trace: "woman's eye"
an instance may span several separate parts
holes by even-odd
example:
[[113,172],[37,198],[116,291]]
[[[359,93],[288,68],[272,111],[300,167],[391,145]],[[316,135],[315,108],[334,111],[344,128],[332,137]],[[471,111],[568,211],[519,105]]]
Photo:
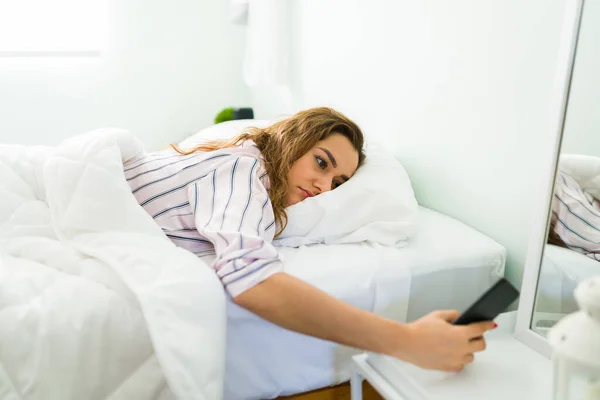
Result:
[[335,181],[334,180],[332,186],[334,187],[331,189],[334,189],[340,186],[342,184],[339,182]]
[[326,161],[322,158],[320,156],[316,156],[316,160],[318,164],[321,169],[326,169],[328,165]]

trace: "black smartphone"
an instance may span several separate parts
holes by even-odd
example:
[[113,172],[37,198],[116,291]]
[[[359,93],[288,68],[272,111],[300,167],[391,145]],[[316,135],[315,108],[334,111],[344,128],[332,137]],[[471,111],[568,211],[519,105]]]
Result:
[[455,325],[465,325],[476,322],[489,321],[495,319],[498,315],[506,310],[510,304],[518,298],[519,294],[516,288],[504,278],[502,278],[482,295],[465,311],[452,323]]

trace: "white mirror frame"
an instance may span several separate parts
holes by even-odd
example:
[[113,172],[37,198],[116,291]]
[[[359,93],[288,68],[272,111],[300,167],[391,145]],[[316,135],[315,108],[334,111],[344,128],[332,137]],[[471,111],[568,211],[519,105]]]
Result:
[[[532,349],[551,359],[552,351],[545,337],[531,329],[531,323],[533,315],[539,278],[548,229],[551,202],[553,195],[555,177],[566,116],[570,89],[582,15],[584,0],[566,0],[556,77],[554,101],[550,109],[551,117],[549,130],[553,135],[547,143],[541,143],[540,150],[543,157],[543,161],[534,174],[534,181],[538,182],[535,197],[531,203],[534,207],[530,230],[529,243],[520,296],[515,332],[515,337]],[[534,205],[541,205],[538,209]]]

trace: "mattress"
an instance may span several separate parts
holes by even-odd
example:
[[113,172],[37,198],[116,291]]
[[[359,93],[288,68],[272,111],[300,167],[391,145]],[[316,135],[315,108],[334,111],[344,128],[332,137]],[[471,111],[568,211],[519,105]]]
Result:
[[[367,243],[330,246],[321,245],[281,249],[287,272],[310,283],[332,295],[355,306],[401,321],[412,321],[436,309],[464,309],[504,273],[505,249],[489,238],[455,219],[421,207],[417,235],[404,248],[386,248]],[[351,373],[351,356],[358,354],[357,350],[282,329],[229,302],[228,307],[227,356],[226,364],[225,399],[263,399],[303,392],[348,381]]]
[[542,265],[540,275],[535,309],[536,313],[542,313],[557,314],[557,319],[562,315],[574,312],[579,309],[574,298],[573,292],[578,284],[578,283],[587,278],[600,274],[600,262],[594,260],[582,254],[560,246],[549,244],[545,246]]

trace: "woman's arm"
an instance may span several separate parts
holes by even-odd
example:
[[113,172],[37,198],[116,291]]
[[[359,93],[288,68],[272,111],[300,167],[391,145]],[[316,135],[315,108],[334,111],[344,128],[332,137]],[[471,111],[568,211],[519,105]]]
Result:
[[458,316],[458,312],[441,312],[433,313],[412,324],[403,324],[383,318],[351,306],[330,296],[307,283],[283,273],[283,265],[277,250],[270,242],[275,232],[274,217],[266,188],[260,182],[259,160],[249,157],[230,157],[216,169],[196,182],[188,189],[189,201],[195,217],[196,230],[214,245],[217,256],[213,266],[225,289],[237,303],[267,320],[294,331],[366,350],[387,354],[427,368],[454,370],[460,369],[473,358],[472,353],[483,349],[485,341],[471,339],[479,337],[489,328],[491,323],[474,325],[469,327],[456,327],[447,323]]
[[284,273],[278,273],[233,298],[237,304],[267,320],[285,328],[308,335],[369,351],[390,355],[426,368],[455,371],[461,369],[473,359],[473,353],[484,349],[485,341],[479,338],[487,331],[494,328],[493,322],[480,323],[467,326],[454,326],[449,323],[459,315],[457,311],[446,311],[433,313],[411,324],[404,324],[377,316],[349,305],[296,278]]
[[366,311],[356,308],[334,298],[305,282],[284,273],[278,273],[246,291],[234,298],[236,303],[263,318],[287,329],[350,346],[381,353],[385,353],[407,340],[406,327],[394,321],[381,318]]

